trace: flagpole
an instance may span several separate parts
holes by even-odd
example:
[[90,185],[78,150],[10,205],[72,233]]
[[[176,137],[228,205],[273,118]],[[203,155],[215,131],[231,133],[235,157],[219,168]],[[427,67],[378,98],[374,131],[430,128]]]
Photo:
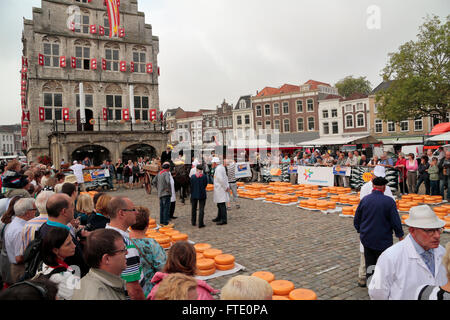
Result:
[[86,123],[85,108],[85,102],[84,87],[83,83],[80,83],[79,88],[79,93],[80,111],[80,121],[82,125],[82,131],[84,131],[85,123]]
[[134,124],[136,123],[135,114],[134,96],[134,86],[132,85],[129,86],[130,94],[129,93],[130,101],[130,110],[132,122]]

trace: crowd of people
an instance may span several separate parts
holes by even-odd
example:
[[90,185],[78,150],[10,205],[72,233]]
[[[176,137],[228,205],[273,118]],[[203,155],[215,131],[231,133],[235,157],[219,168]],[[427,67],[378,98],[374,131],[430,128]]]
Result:
[[[100,191],[92,197],[88,194],[79,192],[81,186],[74,175],[63,176],[51,189],[42,179],[47,174],[40,174],[48,168],[37,164],[24,165],[17,161],[11,161],[6,167],[2,177],[3,191],[0,201],[0,239],[1,251],[0,260],[1,300],[198,300],[211,300],[219,298],[220,290],[214,289],[204,281],[195,279],[197,255],[193,245],[185,241],[175,243],[167,253],[156,241],[145,236],[150,221],[150,209],[136,205],[127,197],[113,197]],[[258,278],[240,276],[231,279],[223,289],[220,299],[272,299],[272,289],[268,283]],[[198,179],[198,199],[204,208],[205,184],[200,164],[193,176]],[[217,183],[222,179],[227,183],[229,179],[216,176]],[[218,168],[220,161],[214,158],[214,167]],[[48,179],[53,179],[58,175],[49,173]],[[164,188],[170,187],[170,182],[165,181]],[[221,218],[222,205],[218,211]],[[247,288],[260,288],[255,291]],[[90,166],[88,162],[81,166]],[[161,176],[165,173],[163,168]]]

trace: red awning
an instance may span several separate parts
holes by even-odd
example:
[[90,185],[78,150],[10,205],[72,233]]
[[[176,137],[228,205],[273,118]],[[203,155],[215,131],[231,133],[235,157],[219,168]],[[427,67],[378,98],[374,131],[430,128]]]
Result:
[[445,122],[447,123],[442,123],[435,125],[430,133],[430,135],[436,135],[448,132],[449,130],[450,132],[450,122]]

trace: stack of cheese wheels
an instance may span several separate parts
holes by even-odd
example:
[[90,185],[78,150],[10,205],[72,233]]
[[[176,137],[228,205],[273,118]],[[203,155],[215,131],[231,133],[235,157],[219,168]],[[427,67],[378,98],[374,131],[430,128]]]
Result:
[[177,242],[184,241],[188,241],[188,235],[183,233],[179,233],[171,236],[172,242],[176,243]]
[[415,201],[410,201],[408,202],[410,206],[410,207],[414,207],[419,205],[419,202]]
[[336,194],[336,187],[332,186],[334,187],[328,187],[328,192],[331,193]]
[[214,260],[216,269],[224,271],[233,269],[235,266],[235,259],[233,255],[227,254],[222,254],[215,256]]
[[328,195],[328,191],[326,190],[323,190],[319,191],[319,194],[321,198],[326,198]]
[[449,230],[450,232],[450,216],[448,216],[442,219],[446,222],[445,227],[444,225],[445,230]]
[[244,186],[244,182],[238,182],[236,183],[238,187],[243,187]]
[[335,209],[336,207],[336,202],[334,201],[328,201],[328,209]]
[[167,233],[168,232],[173,231],[173,228],[165,227],[161,227],[160,229],[159,227],[159,232],[163,234]]
[[214,189],[214,185],[212,184],[208,184],[206,188],[206,191],[213,191]]
[[309,189],[305,189],[303,192],[303,197],[308,198],[311,196],[311,190]]
[[148,230],[150,229],[154,229],[157,228],[157,224],[155,219],[149,219]]
[[300,289],[296,289],[292,290],[289,294],[289,299],[292,300],[317,300],[317,296],[315,292],[311,290],[302,288]]
[[447,216],[447,208],[443,207],[434,207],[433,210],[438,218],[442,219],[443,218]]
[[434,204],[434,200],[435,201],[433,197],[431,196],[425,196],[424,199],[423,203],[428,204]]
[[288,298],[291,291],[293,291],[295,288],[294,284],[290,281],[284,280],[275,280],[269,283],[272,287],[273,291],[273,295],[279,296],[283,296]]
[[318,201],[317,202],[317,209],[321,210],[322,211],[326,211],[328,208],[328,201],[320,200]]
[[199,261],[197,260],[204,259],[205,258],[203,254],[202,253],[198,253],[197,251],[196,256],[196,260]]
[[439,195],[432,195],[434,196],[430,196],[433,198],[434,202],[435,203],[439,203],[443,201],[443,197]]
[[295,192],[297,196],[302,197],[304,192],[304,190],[298,190]]
[[353,207],[342,207],[342,214],[345,215],[353,215]]
[[196,274],[200,276],[208,276],[214,274],[216,271],[215,263],[213,259],[202,258],[202,259],[197,260],[197,270]]
[[309,199],[311,200],[307,200],[307,208],[314,209],[316,209],[317,205],[317,200],[313,199]]
[[197,253],[202,253],[202,255],[204,251],[211,248],[211,245],[206,243],[198,243],[194,245],[194,247]]
[[311,190],[310,197],[314,199],[318,199],[320,196],[320,194],[318,190]]
[[222,250],[211,248],[209,249],[205,249],[207,250],[203,251],[203,256],[208,259],[213,259],[217,256],[223,254]]
[[301,206],[299,207],[307,208],[308,206],[308,200],[301,200],[299,205]]
[[419,203],[423,203],[425,196],[423,195],[415,195],[417,196],[413,196],[412,200]]
[[353,215],[357,214],[356,213],[356,211],[358,207],[358,205],[353,205],[352,207],[353,211]]
[[338,202],[340,201],[340,196],[338,195],[331,195],[330,198],[331,201]]
[[357,196],[351,196],[347,199],[349,199],[349,204],[355,205],[359,204],[360,200],[361,199]]
[[170,237],[174,236],[175,235],[179,234],[181,233],[177,230],[170,230],[164,233],[164,234]]
[[153,239],[161,245],[161,247],[166,249],[170,247],[171,245],[171,238],[169,236],[163,235],[159,235],[161,236],[157,236]]
[[400,200],[398,203],[398,210],[404,212],[409,212],[410,208],[411,208],[409,200],[408,202],[403,201],[405,200]]
[[269,283],[275,280],[275,276],[271,272],[265,271],[256,271],[258,272],[254,272],[251,276],[254,276],[262,279],[267,281]]
[[401,220],[402,224],[405,224],[405,220],[409,218],[409,214],[406,214],[401,216]]

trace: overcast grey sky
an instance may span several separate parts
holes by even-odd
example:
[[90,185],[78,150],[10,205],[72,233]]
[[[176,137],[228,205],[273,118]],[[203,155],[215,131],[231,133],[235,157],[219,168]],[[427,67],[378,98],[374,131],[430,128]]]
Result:
[[[161,69],[160,86],[160,109],[182,107],[186,110],[213,109],[225,99],[234,105],[240,95],[253,94],[267,86],[279,87],[285,83],[300,85],[310,79],[333,84],[348,75],[366,76],[373,88],[381,82],[380,72],[386,64],[388,53],[397,50],[400,45],[415,38],[426,14],[435,14],[443,18],[450,13],[450,1],[446,0],[233,0],[138,0],[139,10],[146,14],[146,22],[152,24],[154,34],[160,37],[159,65]],[[19,123],[21,118],[19,75],[21,60],[21,36],[24,18],[31,19],[33,6],[40,7],[41,0],[0,0],[0,25],[1,35],[0,64],[1,68],[0,89],[1,124]],[[380,29],[368,29],[367,20],[375,17],[366,11],[372,4],[380,8]]]

